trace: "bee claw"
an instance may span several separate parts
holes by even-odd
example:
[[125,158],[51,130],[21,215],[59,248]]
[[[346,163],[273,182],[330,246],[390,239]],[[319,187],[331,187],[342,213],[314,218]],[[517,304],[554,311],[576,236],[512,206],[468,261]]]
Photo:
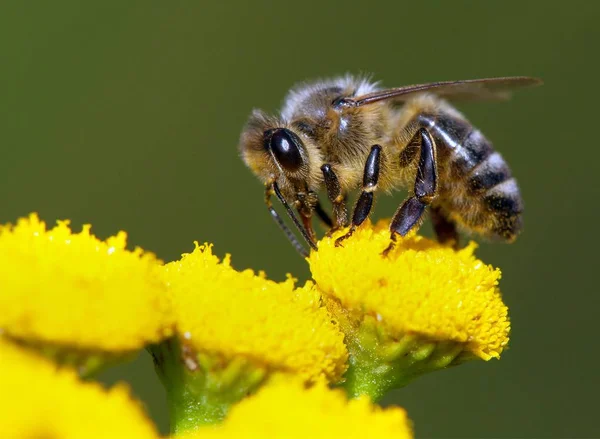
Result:
[[381,254],[381,256],[385,258],[388,257],[390,252],[395,248],[396,244],[396,234],[394,233],[392,233],[392,235],[390,239],[390,242],[388,246]]
[[395,246],[395,245],[393,242],[388,245],[388,246],[381,254],[382,257],[386,258],[389,256],[389,252],[393,250]]
[[353,234],[356,228],[355,226],[351,226],[350,230],[344,235],[336,239],[335,243],[335,247],[343,247],[341,244],[341,242],[351,237]]

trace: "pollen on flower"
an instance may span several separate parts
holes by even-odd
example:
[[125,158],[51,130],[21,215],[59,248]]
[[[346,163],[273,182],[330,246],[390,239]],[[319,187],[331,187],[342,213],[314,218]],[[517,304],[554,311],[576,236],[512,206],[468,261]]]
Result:
[[507,308],[502,301],[497,284],[501,274],[499,270],[485,264],[474,256],[475,244],[471,243],[465,248],[458,251],[420,236],[412,236],[399,240],[396,248],[386,258],[380,254],[389,244],[389,233],[386,222],[381,222],[374,227],[368,224],[358,229],[351,238],[344,241],[343,247],[334,247],[335,237],[319,242],[319,250],[310,255],[309,261],[312,274],[318,286],[325,294],[338,300],[342,308],[372,316],[392,334],[412,334],[436,341],[451,341],[463,344],[464,349],[485,360],[499,356],[507,344],[510,327]]
[[290,278],[283,282],[277,283],[266,279],[264,273],[255,274],[252,270],[236,271],[231,267],[229,255],[222,262],[214,255],[210,245],[197,245],[192,253],[183,255],[181,260],[167,264],[164,268],[165,278],[170,288],[177,330],[184,344],[188,345],[201,354],[213,354],[221,358],[232,360],[240,357],[268,370],[294,373],[309,381],[325,378],[331,381],[339,381],[346,368],[347,353],[343,341],[343,335],[325,308],[321,306],[320,294],[311,282],[300,288],[294,288],[294,280]]
[[0,400],[0,438],[61,438],[65,439],[126,438],[150,439],[159,437],[154,426],[144,413],[140,404],[132,399],[128,390],[124,385],[118,385],[108,390],[96,383],[81,382],[72,370],[66,369],[57,370],[51,362],[28,352],[23,351],[0,341],[0,386],[2,393]]
[[51,230],[33,213],[27,218],[19,219],[16,225],[0,226],[0,330],[10,337],[26,343],[47,344],[92,351],[130,351],[159,340],[169,333],[172,323],[166,289],[160,275],[160,266],[155,256],[139,249],[126,251],[126,235],[123,231],[103,242],[90,234],[90,226],[84,226],[80,233],[71,232],[68,221],[60,222]]
[[367,396],[348,401],[343,391],[330,389],[322,384],[307,388],[295,382],[277,380],[261,389],[256,395],[247,398],[234,406],[221,426],[217,428],[203,428],[180,437],[184,439],[234,437],[271,438],[343,438],[351,439],[380,438],[408,439],[413,437],[411,424],[404,410],[398,407],[389,407],[385,409],[371,403]]

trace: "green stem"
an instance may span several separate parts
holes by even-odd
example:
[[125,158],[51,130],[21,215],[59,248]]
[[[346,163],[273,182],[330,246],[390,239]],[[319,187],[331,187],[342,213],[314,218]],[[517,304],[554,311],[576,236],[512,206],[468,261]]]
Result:
[[210,425],[219,423],[223,420],[232,402],[230,401],[219,401],[218,398],[211,398],[210,395],[197,393],[181,382],[180,384],[168,388],[167,393],[171,426],[171,432],[174,434],[189,430],[193,430],[203,425]]
[[448,341],[434,341],[415,335],[405,335],[398,340],[394,340],[384,333],[376,323],[367,320],[354,330],[347,332],[346,342],[349,353],[349,367],[344,377],[343,387],[349,396],[353,398],[363,395],[368,395],[374,402],[381,400],[388,391],[405,386],[414,379],[426,373],[448,367],[460,363],[464,354],[464,344]]
[[367,365],[351,364],[356,362],[351,362],[345,375],[345,379],[343,386],[350,398],[355,398],[366,394],[372,401],[379,401],[385,394],[388,390],[387,383],[371,371]]
[[345,376],[345,381],[343,385],[349,396],[353,398],[363,395],[367,395],[375,402],[381,400],[387,392],[393,389],[402,388],[416,378],[428,372],[445,368],[452,364],[462,350],[462,346],[452,343],[441,342],[435,343],[411,339],[412,349],[407,352],[401,352],[399,356],[391,358],[381,355],[371,355],[366,358],[362,355],[355,356],[350,348],[351,356],[349,368]]
[[263,370],[253,367],[246,361],[238,359],[225,362],[213,356],[193,354],[188,347],[182,346],[177,339],[173,338],[149,348],[154,360],[157,372],[166,389],[170,416],[171,432],[175,434],[190,430],[194,430],[204,425],[211,425],[221,423],[231,406],[257,387],[263,380],[265,375]]

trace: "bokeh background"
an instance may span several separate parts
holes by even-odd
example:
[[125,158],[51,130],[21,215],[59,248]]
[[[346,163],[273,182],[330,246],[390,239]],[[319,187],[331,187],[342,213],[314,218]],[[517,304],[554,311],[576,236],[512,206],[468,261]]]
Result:
[[[1,2],[0,14],[0,222],[10,222],[34,210],[51,223],[60,218],[71,218],[75,226],[92,222],[95,233],[103,238],[124,228],[129,233],[131,245],[143,246],[168,261],[193,248],[193,240],[214,242],[217,254],[232,253],[235,267],[263,269],[273,278],[282,280],[288,271],[303,280],[308,276],[307,268],[272,222],[263,205],[263,189],[238,158],[237,143],[241,128],[253,106],[276,112],[287,89],[297,81],[352,72],[369,72],[389,86],[428,81],[510,75],[537,75],[547,82],[543,88],[521,92],[509,103],[472,105],[460,107],[506,157],[520,182],[526,202],[526,231],[514,245],[481,244],[480,257],[503,269],[502,288],[514,322],[511,347],[500,361],[477,362],[427,376],[390,395],[386,402],[404,405],[414,421],[417,437],[587,437],[600,435],[597,418],[599,381],[597,255],[599,148],[597,144],[599,4],[594,2],[440,2],[392,1],[298,2],[232,1],[228,2],[109,0],[100,2]],[[104,380],[128,379],[164,432],[167,428],[164,392],[154,374],[149,356],[143,353],[137,360],[106,373]],[[380,198],[375,217],[390,216],[404,194]]]

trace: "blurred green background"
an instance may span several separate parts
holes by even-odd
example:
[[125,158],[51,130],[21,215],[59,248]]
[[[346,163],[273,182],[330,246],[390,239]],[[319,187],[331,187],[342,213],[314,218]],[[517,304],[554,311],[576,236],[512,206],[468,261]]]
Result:
[[[588,2],[382,2],[292,2],[274,6],[269,2],[113,1],[3,2],[0,8],[0,219],[4,224],[35,210],[48,222],[70,217],[76,227],[89,221],[101,238],[123,229],[129,232],[130,243],[154,251],[167,262],[192,249],[194,240],[214,242],[217,254],[232,253],[235,267],[264,269],[273,278],[282,280],[288,271],[303,279],[309,275],[305,265],[272,222],[263,205],[263,188],[237,157],[238,135],[252,107],[276,112],[287,89],[297,81],[351,72],[369,72],[389,86],[429,81],[508,75],[529,75],[544,78],[545,87],[519,93],[511,103],[461,106],[473,123],[481,128],[508,160],[520,182],[526,203],[526,231],[514,245],[482,244],[479,256],[503,270],[502,288],[513,319],[511,348],[500,361],[477,362],[424,377],[386,399],[404,406],[415,423],[417,437],[600,437],[597,415],[600,384],[597,316],[600,305],[596,270],[600,148],[596,145],[598,56],[600,3]],[[104,377],[109,383],[125,376],[163,430],[167,429],[164,393],[153,373],[149,356],[143,353],[136,361],[111,371]],[[404,195],[380,198],[375,217],[390,216]]]

